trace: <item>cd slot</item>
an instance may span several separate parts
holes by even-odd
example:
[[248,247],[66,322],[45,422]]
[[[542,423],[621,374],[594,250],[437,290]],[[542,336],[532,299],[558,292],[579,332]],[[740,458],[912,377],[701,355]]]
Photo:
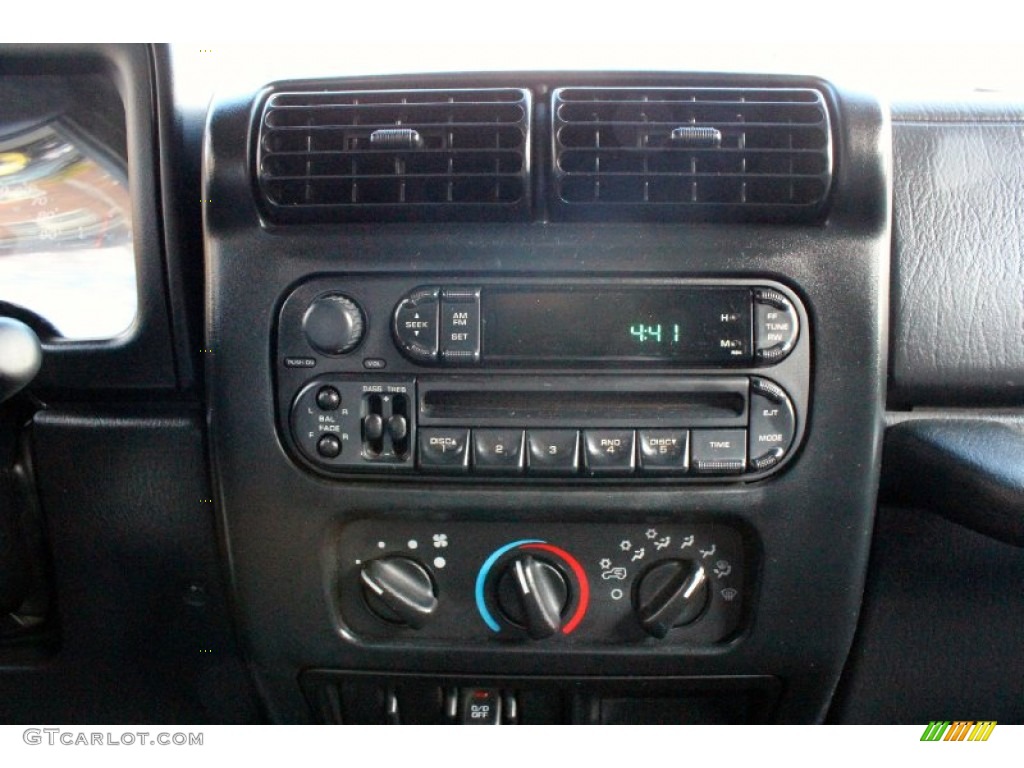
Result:
[[420,422],[426,424],[507,425],[526,426],[569,425],[580,427],[593,425],[654,426],[668,425],[703,426],[746,426],[749,381],[744,377],[729,377],[710,380],[637,380],[635,387],[620,379],[604,386],[598,381],[551,381],[522,382],[517,386],[507,380],[484,385],[466,382],[432,383],[420,382]]

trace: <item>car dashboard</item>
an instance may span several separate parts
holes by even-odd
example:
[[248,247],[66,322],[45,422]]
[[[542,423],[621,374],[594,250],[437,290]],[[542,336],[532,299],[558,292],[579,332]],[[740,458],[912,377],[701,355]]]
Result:
[[[40,562],[21,597],[45,595],[38,625],[3,634],[4,689],[39,693],[0,697],[5,720],[426,724],[926,722],[957,706],[956,716],[1020,721],[1022,696],[994,666],[964,681],[960,654],[979,643],[1019,670],[1020,577],[1020,343],[1021,105],[893,104],[813,76],[694,72],[528,71],[333,77],[330,72],[247,83],[217,94],[206,110],[188,112],[179,100],[173,57],[165,47],[93,46],[84,55],[118,83],[127,114],[140,302],[135,329],[114,343],[70,344],[20,315],[42,338],[42,371],[6,404],[11,509],[25,562]],[[0,50],[16,69],[39,67],[37,49]],[[134,695],[114,696],[113,674]]]

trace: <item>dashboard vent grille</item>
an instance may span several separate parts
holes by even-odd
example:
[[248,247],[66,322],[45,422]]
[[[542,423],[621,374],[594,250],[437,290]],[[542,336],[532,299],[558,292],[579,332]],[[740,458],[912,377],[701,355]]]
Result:
[[256,158],[258,185],[270,217],[277,221],[391,220],[504,220],[525,218],[529,211],[529,158],[530,92],[518,89],[451,90],[279,92],[269,98],[262,113]]
[[815,219],[823,213],[832,178],[831,128],[823,93],[810,88],[686,88],[560,88],[553,93],[554,206],[570,217],[614,216],[727,220]]

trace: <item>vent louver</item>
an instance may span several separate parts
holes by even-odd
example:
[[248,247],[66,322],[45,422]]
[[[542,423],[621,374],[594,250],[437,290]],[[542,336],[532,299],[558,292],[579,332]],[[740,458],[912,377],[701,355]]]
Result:
[[269,216],[276,221],[510,220],[524,218],[529,212],[529,156],[530,92],[523,89],[504,89],[335,92],[280,92],[269,97],[262,114],[257,155],[258,184]]
[[568,217],[608,216],[726,220],[812,220],[822,215],[831,183],[832,159],[829,113],[822,93],[810,88],[560,88],[553,93],[554,207]]

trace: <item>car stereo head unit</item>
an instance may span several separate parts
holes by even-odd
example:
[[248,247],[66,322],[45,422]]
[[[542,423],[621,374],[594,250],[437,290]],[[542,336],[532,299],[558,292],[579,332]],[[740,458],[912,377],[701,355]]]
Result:
[[274,354],[280,427],[284,440],[302,464],[323,473],[376,472],[441,475],[479,479],[665,479],[683,482],[761,478],[787,464],[799,443],[806,418],[809,381],[809,343],[806,311],[794,292],[770,280],[697,280],[525,279],[519,282],[439,276],[433,280],[345,275],[311,280],[294,289],[281,304]]

